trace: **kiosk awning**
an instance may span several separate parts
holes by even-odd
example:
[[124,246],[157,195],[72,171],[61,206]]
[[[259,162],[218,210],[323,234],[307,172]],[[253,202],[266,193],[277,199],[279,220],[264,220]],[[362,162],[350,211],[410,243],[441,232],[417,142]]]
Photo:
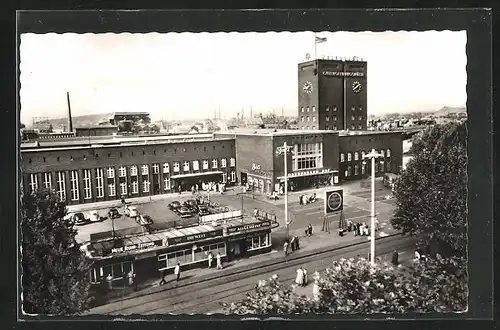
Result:
[[189,177],[204,176],[210,175],[221,174],[224,172],[220,171],[212,171],[210,172],[206,172],[192,173],[173,175],[170,177],[173,179]]

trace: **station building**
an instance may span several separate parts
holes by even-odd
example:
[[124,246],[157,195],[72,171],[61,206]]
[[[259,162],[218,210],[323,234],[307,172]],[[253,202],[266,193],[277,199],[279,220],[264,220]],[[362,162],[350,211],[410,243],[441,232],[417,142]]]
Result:
[[122,137],[118,136],[112,137],[72,138],[52,140],[40,140],[21,144],[21,170],[25,191],[32,191],[42,187],[53,189],[70,204],[90,203],[118,199],[122,196],[129,198],[170,193],[179,190],[189,190],[193,185],[211,181],[226,183],[228,186],[236,184],[236,153],[234,139],[214,137],[211,133],[185,136],[154,136],[144,137],[134,136]]
[[337,185],[346,180],[361,179],[366,178],[371,175],[371,165],[363,161],[363,156],[374,148],[384,156],[376,160],[376,175],[382,175],[387,172],[397,173],[401,170],[403,153],[402,146],[402,135],[398,132],[379,132],[359,131],[355,132],[322,130],[295,130],[237,129],[231,132],[223,133],[216,133],[216,136],[234,138],[236,150],[236,169],[239,182],[244,185],[248,184],[258,191],[265,193],[278,192],[283,191],[285,178],[284,155],[277,153],[278,148],[283,146],[285,142],[291,149],[287,156],[287,174],[290,191],[296,191],[320,186]]

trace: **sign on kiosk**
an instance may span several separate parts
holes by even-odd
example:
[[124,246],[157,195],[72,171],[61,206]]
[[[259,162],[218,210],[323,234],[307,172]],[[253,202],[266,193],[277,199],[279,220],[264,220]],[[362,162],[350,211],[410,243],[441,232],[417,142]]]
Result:
[[337,190],[326,191],[325,194],[324,210],[325,214],[326,215],[337,212],[343,210],[343,190],[341,189],[335,189]]

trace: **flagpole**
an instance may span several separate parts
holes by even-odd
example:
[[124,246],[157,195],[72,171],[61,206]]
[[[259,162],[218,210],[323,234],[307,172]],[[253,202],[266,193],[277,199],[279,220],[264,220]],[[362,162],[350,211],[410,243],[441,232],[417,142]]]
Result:
[[314,33],[314,60],[318,59],[317,58],[317,46],[316,33]]

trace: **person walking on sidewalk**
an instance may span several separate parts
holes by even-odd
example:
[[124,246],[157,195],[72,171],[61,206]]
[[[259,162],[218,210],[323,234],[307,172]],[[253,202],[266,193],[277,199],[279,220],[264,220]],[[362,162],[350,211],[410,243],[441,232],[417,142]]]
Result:
[[298,286],[303,286],[304,278],[303,270],[299,267],[296,272],[296,277],[295,282],[297,285]]
[[292,238],[290,242],[292,252],[296,251],[295,250],[295,246],[296,248],[295,243],[295,236],[293,237]]
[[180,263],[177,263],[177,264],[174,269],[174,273],[176,276],[176,281],[179,281],[180,279]]
[[137,285],[136,278],[135,280],[136,274],[132,271],[134,270],[130,270],[128,274],[127,273],[128,281],[129,286],[133,288],[135,292],[136,290],[137,292]]
[[308,232],[309,236],[312,236],[313,228],[311,224],[309,224],[308,227]]
[[299,237],[298,236],[294,236],[295,238],[295,249],[298,250],[300,249],[299,241]]
[[209,252],[208,257],[208,267],[211,268],[213,259],[213,255],[212,252]]
[[220,253],[217,253],[216,259],[217,263],[217,269],[221,269],[223,268],[222,264],[221,257]]
[[161,272],[161,279],[159,283],[160,286],[164,285],[165,284],[166,284],[165,276],[166,276],[165,272],[163,269]]
[[286,241],[285,240],[283,248],[285,256],[287,256],[288,252],[288,242]]
[[113,278],[111,274],[108,274],[106,278],[106,280],[108,283],[108,289],[111,290],[113,289]]
[[397,251],[395,249],[392,256],[392,263],[394,266],[398,266],[399,264],[399,255]]
[[303,277],[303,286],[307,286],[308,282],[308,280],[307,269],[303,268],[302,267]]

